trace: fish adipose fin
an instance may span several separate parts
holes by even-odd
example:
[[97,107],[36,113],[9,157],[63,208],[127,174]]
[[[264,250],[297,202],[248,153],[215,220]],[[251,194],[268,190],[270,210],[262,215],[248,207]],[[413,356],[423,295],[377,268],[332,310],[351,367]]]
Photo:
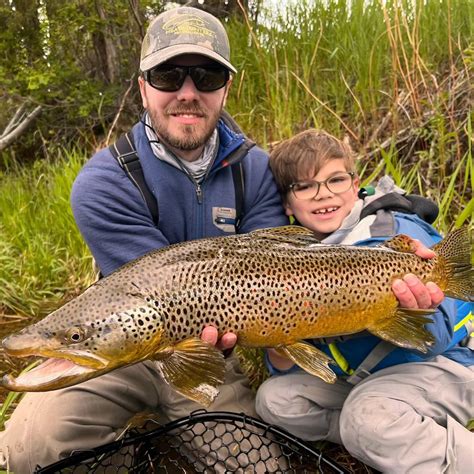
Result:
[[300,246],[304,246],[321,243],[315,236],[313,232],[301,226],[291,225],[283,226],[273,228],[261,229],[253,231],[249,234],[254,238],[257,237]]
[[414,254],[417,248],[414,240],[410,237],[404,234],[398,234],[392,238],[385,241],[379,246],[389,248],[395,251]]
[[438,254],[440,260],[444,261],[446,267],[447,283],[446,288],[444,291],[446,296],[452,297],[468,301],[474,301],[474,269],[471,263],[471,254],[473,250],[467,227],[462,227],[450,233],[440,242],[431,248]]
[[335,363],[332,359],[324,353],[310,344],[303,342],[299,342],[286,346],[274,347],[280,354],[287,357],[300,367],[309,373],[320,378],[326,382],[333,383],[336,381],[336,374],[328,367],[329,363]]
[[225,365],[224,358],[221,351],[198,338],[192,338],[183,341],[172,347],[172,352],[170,356],[164,359],[158,360],[160,371],[164,379],[168,383],[178,392],[184,396],[208,408],[219,392],[216,387],[224,383],[225,375]]
[[385,320],[385,324],[378,322],[376,327],[369,327],[368,330],[373,334],[400,347],[417,350],[423,353],[427,353],[427,347],[432,345],[435,340],[433,335],[423,327],[426,324],[434,322],[428,315],[433,314],[435,310],[427,309],[415,309],[397,308],[395,314],[389,317]]

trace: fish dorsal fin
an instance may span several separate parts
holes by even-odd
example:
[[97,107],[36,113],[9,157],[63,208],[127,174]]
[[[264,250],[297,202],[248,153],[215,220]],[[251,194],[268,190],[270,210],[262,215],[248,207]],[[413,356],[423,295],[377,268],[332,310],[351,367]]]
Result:
[[305,342],[298,342],[287,346],[280,346],[275,348],[280,354],[287,357],[300,367],[309,373],[316,376],[329,383],[334,383],[336,380],[336,374],[328,367],[329,363],[335,363],[331,358],[315,347]]
[[435,342],[433,335],[423,327],[426,324],[434,322],[429,316],[433,314],[435,310],[429,309],[415,309],[397,308],[394,314],[388,316],[384,323],[379,321],[376,327],[369,327],[368,329],[371,333],[400,347],[417,350],[423,353],[427,353],[427,348]]
[[168,383],[178,392],[184,396],[206,407],[208,407],[219,393],[217,387],[224,383],[225,375],[225,365],[224,358],[221,351],[198,338],[190,338],[176,344],[175,346],[165,349],[165,352],[170,351],[171,355],[163,359],[160,358],[160,353],[157,354],[160,371],[164,379]]
[[320,243],[320,241],[315,237],[313,232],[301,226],[291,225],[283,226],[256,230],[251,232],[250,234],[253,238],[258,237],[256,238],[268,239],[280,242],[303,246]]
[[388,240],[379,245],[382,247],[386,247],[398,252],[409,253],[414,254],[416,251],[416,245],[414,240],[410,237],[404,234],[399,234]]

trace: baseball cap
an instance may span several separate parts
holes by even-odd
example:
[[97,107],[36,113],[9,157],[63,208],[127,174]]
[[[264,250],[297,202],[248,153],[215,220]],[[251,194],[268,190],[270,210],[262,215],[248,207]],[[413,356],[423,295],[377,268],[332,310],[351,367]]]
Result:
[[214,60],[233,72],[238,72],[230,62],[230,48],[227,34],[221,22],[214,16],[202,10],[190,7],[179,7],[167,11],[157,16],[149,26],[142,44],[140,66],[141,71],[146,71],[175,57],[184,54],[199,54]]

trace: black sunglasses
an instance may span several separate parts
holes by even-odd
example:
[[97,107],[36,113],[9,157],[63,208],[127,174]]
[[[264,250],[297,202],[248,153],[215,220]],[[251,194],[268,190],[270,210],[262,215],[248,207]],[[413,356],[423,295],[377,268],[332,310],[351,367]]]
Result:
[[181,88],[187,76],[191,77],[195,85],[196,89],[202,92],[209,92],[217,90],[225,86],[230,77],[229,70],[222,66],[216,65],[187,66],[167,65],[161,65],[143,73],[145,80],[153,87],[158,90],[168,92],[176,92]]

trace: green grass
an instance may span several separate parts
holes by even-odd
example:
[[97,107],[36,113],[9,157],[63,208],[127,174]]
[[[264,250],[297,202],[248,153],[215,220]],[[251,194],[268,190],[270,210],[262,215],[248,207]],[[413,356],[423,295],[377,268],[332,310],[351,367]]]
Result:
[[74,178],[85,160],[86,154],[75,150],[67,151],[58,149],[55,159],[50,161],[36,161],[32,167],[13,166],[3,173],[0,183],[0,213],[2,217],[0,224],[0,289],[1,313],[12,315],[23,315],[29,318],[50,310],[68,295],[84,287],[91,278],[91,260],[86,247],[75,225],[69,202],[70,189]]

